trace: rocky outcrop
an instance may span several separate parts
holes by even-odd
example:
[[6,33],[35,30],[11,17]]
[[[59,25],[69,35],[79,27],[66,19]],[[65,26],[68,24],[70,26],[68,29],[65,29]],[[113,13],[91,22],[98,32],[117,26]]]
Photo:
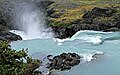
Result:
[[[87,58],[81,55],[79,55],[75,53],[63,53],[59,55],[53,57],[52,55],[49,55],[46,57],[49,61],[46,68],[48,68],[50,72],[51,71],[54,69],[55,70],[61,70],[61,71],[65,70],[69,70],[73,67],[78,65],[79,64],[83,61],[84,61],[84,58]],[[98,59],[103,57],[105,54],[104,52],[98,52],[94,53],[91,57],[91,61],[88,62],[91,62]]]
[[0,40],[9,41],[9,42],[12,41],[22,40],[22,38],[20,36],[13,33],[9,32],[9,28],[1,24],[0,25]]
[[76,53],[63,53],[59,55],[54,56],[52,55],[51,54],[46,56],[45,54],[46,57],[45,58],[43,54],[41,59],[41,56],[39,56],[40,58],[41,61],[42,59],[42,63],[39,70],[40,70],[42,75],[54,75],[54,72],[57,72],[55,70],[63,71],[72,69],[73,67],[78,66],[78,65],[83,63],[84,62],[88,63],[98,60],[102,58],[104,58],[105,54],[104,52],[98,52],[91,54],[91,57],[89,54],[90,59],[86,60],[86,54],[85,56],[83,55],[79,55]]
[[71,37],[77,32],[72,28],[74,27],[70,27],[70,28],[66,26],[61,27],[55,26],[53,26],[52,29],[54,30],[56,37],[61,39]]
[[[78,54],[74,53],[63,53],[54,57],[52,58],[54,59],[50,59],[48,58],[50,61],[49,65],[46,67],[49,68],[51,70],[55,69],[56,70],[68,70],[72,68],[74,66],[79,64],[80,62],[80,58],[81,58]],[[48,55],[48,57],[49,57],[49,56]]]
[[82,20],[81,20],[75,24],[74,23],[74,27],[73,25],[75,31],[82,30],[90,30],[103,31],[107,29],[109,29],[115,27],[117,28],[114,28],[114,31],[118,31],[120,27],[119,28],[120,25],[119,24],[120,20],[118,20],[120,17],[116,17],[116,16],[120,16],[120,14],[117,14],[117,12],[120,12],[115,9],[117,8],[103,8],[105,9],[96,7],[92,9],[92,11],[87,12],[83,15]]
[[68,25],[61,23],[58,24],[64,24],[61,26],[51,25],[55,33],[57,38],[61,38],[61,39],[70,37],[76,33],[77,31],[82,30],[88,30],[103,31],[120,31],[120,10],[119,12],[120,8],[118,7],[114,7],[104,8],[94,7],[91,11],[85,12],[83,16],[81,17],[83,18],[78,19],[73,22],[70,22],[69,25]]
[[7,32],[3,31],[1,32],[0,33],[0,40],[2,40],[6,41],[6,40],[10,42],[11,41],[23,40],[22,39],[19,35],[14,34],[10,32]]
[[[6,40],[10,42],[11,41],[23,40],[22,39],[20,36],[13,33],[9,32],[10,28],[9,25],[7,25],[6,21],[4,19],[0,19],[0,40],[2,40],[6,41]],[[2,18],[1,16],[0,18]]]
[[90,11],[85,13],[82,18],[90,18],[88,19],[92,18],[90,19],[95,18],[99,16],[108,17],[109,17],[113,15],[114,12],[115,14],[116,10],[115,9],[109,8],[102,8],[96,7],[94,8]]

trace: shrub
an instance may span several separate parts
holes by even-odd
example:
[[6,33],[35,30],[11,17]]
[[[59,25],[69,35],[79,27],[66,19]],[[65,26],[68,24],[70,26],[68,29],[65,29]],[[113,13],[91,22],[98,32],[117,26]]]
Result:
[[15,50],[11,48],[11,47],[8,42],[4,41],[0,41],[0,74],[3,75],[34,75],[37,68],[39,67],[41,62],[40,61],[36,59],[32,59],[32,58],[28,56],[27,52],[28,51],[23,49],[19,51],[17,51]]

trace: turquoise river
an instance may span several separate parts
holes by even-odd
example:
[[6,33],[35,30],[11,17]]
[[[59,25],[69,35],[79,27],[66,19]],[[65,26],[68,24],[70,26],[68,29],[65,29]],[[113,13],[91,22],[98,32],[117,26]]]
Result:
[[[53,38],[41,39],[27,40],[12,42],[11,45],[13,49],[15,49],[19,50],[23,48],[28,48],[28,54],[34,58],[41,59],[49,54],[56,55],[57,55],[64,52],[74,52],[82,56],[83,56],[82,61],[80,64],[72,68],[71,70],[67,71],[59,72],[61,71],[55,71],[55,75],[120,75],[120,32],[108,32],[92,31],[87,30],[83,31],[80,31],[76,33],[73,37],[65,39],[59,40],[61,39]],[[105,54],[92,61],[92,55],[96,53],[105,53]]]

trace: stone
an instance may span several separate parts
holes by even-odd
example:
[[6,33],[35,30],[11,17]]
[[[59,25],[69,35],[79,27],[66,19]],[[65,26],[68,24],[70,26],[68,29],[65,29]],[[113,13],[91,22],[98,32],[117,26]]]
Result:
[[51,70],[55,69],[56,70],[68,70],[75,66],[76,64],[77,66],[80,62],[80,58],[81,58],[78,54],[74,53],[63,53],[59,55],[53,57],[52,62],[51,60],[47,68],[49,68]]
[[11,41],[23,40],[22,39],[20,36],[10,32],[0,32],[0,40],[4,40],[5,41],[6,40],[10,42]]
[[112,27],[112,28],[105,29],[104,32],[108,32],[113,31],[111,32],[120,31],[120,29],[116,27]]

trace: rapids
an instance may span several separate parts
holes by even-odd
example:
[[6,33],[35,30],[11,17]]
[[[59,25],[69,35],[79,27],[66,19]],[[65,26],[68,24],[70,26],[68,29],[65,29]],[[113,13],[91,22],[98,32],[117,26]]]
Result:
[[[13,42],[11,43],[12,47],[13,48],[19,50],[23,48],[28,48],[28,51],[29,55],[35,58],[42,59],[49,54],[56,55],[57,55],[64,52],[74,52],[82,56],[83,56],[82,61],[79,65],[74,67],[70,70],[69,71],[65,71],[61,72],[62,71],[55,71],[54,74],[57,75],[92,75],[120,75],[120,70],[119,72],[120,66],[119,67],[120,59],[120,32],[106,32],[94,31],[90,31],[84,30],[86,31],[80,31],[73,36],[73,37],[61,40],[62,39],[50,38],[46,39],[42,39],[26,40]],[[96,53],[100,53],[99,54],[104,53],[106,54],[99,57],[95,60],[92,61],[92,55]],[[60,46],[59,44],[60,42]]]

